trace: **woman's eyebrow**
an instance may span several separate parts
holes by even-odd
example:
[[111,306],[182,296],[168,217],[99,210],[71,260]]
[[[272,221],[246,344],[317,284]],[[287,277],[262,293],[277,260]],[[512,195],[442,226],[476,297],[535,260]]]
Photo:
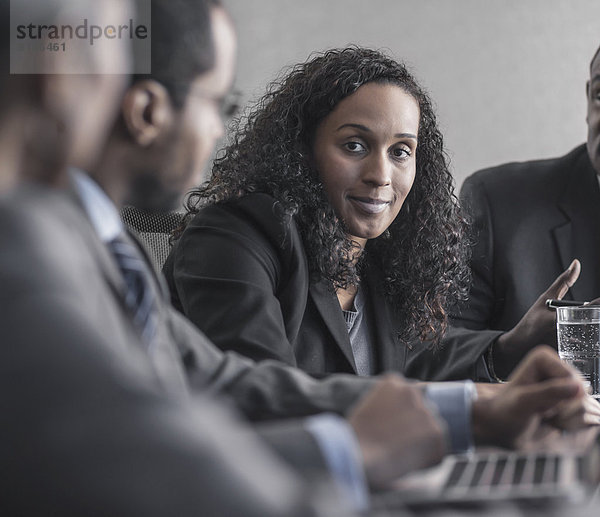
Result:
[[371,133],[372,132],[368,127],[361,124],[353,123],[345,123],[340,126],[335,130],[338,131],[346,127],[350,127],[362,130],[363,131]]
[[[368,127],[361,124],[351,123],[343,124],[336,129],[336,132],[346,127],[350,127],[355,128],[361,130],[365,132],[372,133],[372,131]],[[409,138],[417,140],[418,139],[416,135],[411,133],[399,133],[394,135],[395,138]]]
[[410,138],[415,140],[419,140],[418,139],[417,135],[410,133],[399,133],[394,135],[395,138]]

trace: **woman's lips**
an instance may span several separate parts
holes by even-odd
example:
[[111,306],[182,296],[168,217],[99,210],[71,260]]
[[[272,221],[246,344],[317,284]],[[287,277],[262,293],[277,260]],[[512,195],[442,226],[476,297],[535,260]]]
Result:
[[356,197],[349,197],[349,200],[366,213],[371,214],[377,214],[382,212],[386,209],[390,202],[385,200],[368,198]]

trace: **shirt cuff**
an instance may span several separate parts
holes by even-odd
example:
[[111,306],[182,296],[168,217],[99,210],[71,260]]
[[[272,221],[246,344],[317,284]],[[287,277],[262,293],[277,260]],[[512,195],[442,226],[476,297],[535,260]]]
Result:
[[496,382],[500,383],[505,382],[503,379],[499,378],[495,371],[495,368],[493,358],[494,349],[498,340],[500,336],[499,334],[489,347],[485,354],[485,363],[491,379]]
[[322,414],[305,419],[306,429],[313,435],[319,446],[330,472],[347,500],[352,502],[356,510],[362,512],[367,510],[370,505],[367,484],[362,464],[362,459],[358,442],[355,435],[346,420],[333,414]]
[[473,447],[473,442],[471,428],[471,413],[472,403],[477,397],[475,385],[471,380],[460,382],[445,382],[428,384],[425,389],[425,396],[437,410],[438,414],[447,423],[451,452],[456,453],[469,452]]

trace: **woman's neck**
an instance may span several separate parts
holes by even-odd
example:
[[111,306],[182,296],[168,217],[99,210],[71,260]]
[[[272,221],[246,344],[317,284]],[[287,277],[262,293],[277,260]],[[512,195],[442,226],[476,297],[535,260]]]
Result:
[[355,298],[358,290],[358,286],[354,285],[348,287],[344,289],[337,289],[336,294],[341,307],[344,310],[352,310],[354,303]]
[[[344,310],[351,310],[353,307],[355,297],[358,290],[358,285],[351,285],[344,289],[336,289],[337,297],[341,307]],[[358,238],[353,236],[348,236],[354,245],[353,256],[352,262],[355,266],[357,264],[364,250],[367,240],[367,239]]]

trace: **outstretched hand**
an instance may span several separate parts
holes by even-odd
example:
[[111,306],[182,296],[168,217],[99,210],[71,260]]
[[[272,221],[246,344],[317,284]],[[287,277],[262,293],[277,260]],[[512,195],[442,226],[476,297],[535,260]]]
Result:
[[535,346],[541,344],[546,344],[556,348],[556,337],[555,312],[548,309],[545,303],[547,299],[562,299],[578,278],[581,270],[580,262],[575,258],[568,269],[561,273],[545,292],[540,295],[539,297],[513,329],[500,336],[494,346],[493,353],[494,367],[497,375],[502,378],[506,378],[523,357]]
[[356,434],[361,451],[367,480],[372,488],[384,488],[399,477],[408,472],[433,465],[441,461],[446,451],[445,434],[443,424],[428,407],[423,395],[422,389],[394,375],[383,377],[376,385],[358,404],[353,410],[348,419]]
[[561,361],[556,352],[548,347],[542,346],[531,351],[514,372],[508,383],[491,392],[483,391],[473,405],[473,433],[477,443],[496,445],[511,448],[522,448],[545,426],[572,430],[595,424],[600,424],[600,405],[588,396],[576,371]]

